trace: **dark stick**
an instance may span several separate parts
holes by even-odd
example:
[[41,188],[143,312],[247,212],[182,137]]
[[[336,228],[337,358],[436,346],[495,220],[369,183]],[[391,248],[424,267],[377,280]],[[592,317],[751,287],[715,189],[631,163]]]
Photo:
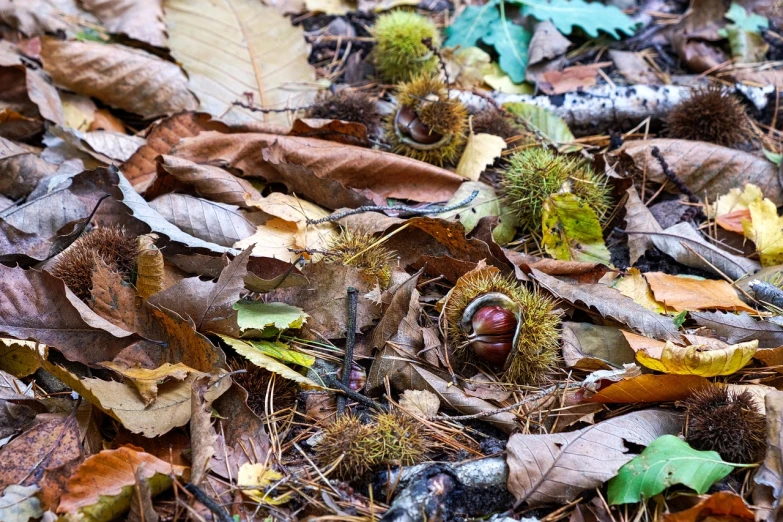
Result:
[[451,211],[461,207],[470,203],[478,196],[479,191],[475,190],[471,195],[462,201],[450,206],[437,209],[418,209],[411,207],[402,205],[392,206],[381,206],[369,205],[363,206],[347,211],[331,215],[327,217],[315,220],[307,219],[306,224],[311,225],[317,225],[323,223],[336,221],[345,217],[361,213],[377,211],[381,212],[386,211],[393,211],[408,212],[420,215],[433,214]]
[[203,491],[195,485],[191,483],[184,485],[184,489],[190,493],[200,502],[210,510],[220,522],[234,522],[233,519],[225,509],[218,504]]
[[[333,375],[326,375],[324,378],[324,383],[331,388],[335,388],[342,392],[346,397],[381,412],[385,412],[387,411],[385,407],[373,400],[353,390],[349,387],[344,385]],[[339,401],[341,396],[337,396]]]
[[677,176],[670,168],[667,163],[661,152],[657,146],[653,146],[651,150],[651,154],[659,163],[665,176],[675,185],[680,192],[688,196],[689,201],[692,203],[700,203],[700,202],[691,191]]
[[[341,383],[344,388],[349,388],[350,379],[353,365],[355,340],[356,320],[358,305],[358,290],[352,286],[347,289],[348,299],[348,319],[346,336],[345,353]],[[339,416],[343,416],[345,409],[345,396],[337,396],[337,411]]]

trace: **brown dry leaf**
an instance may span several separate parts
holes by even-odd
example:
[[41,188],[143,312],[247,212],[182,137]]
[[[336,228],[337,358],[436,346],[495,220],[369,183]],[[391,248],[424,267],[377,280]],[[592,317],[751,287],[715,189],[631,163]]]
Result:
[[688,509],[674,513],[663,514],[663,522],[698,522],[704,520],[731,520],[735,522],[742,520],[747,520],[752,521],[756,520],[754,512],[749,509],[742,497],[730,491],[719,491],[704,499],[694,506]]
[[761,466],[756,473],[753,480],[756,486],[753,492],[753,502],[758,505],[763,502],[769,506],[770,511],[763,510],[760,514],[763,520],[777,520],[782,510],[781,500],[783,499],[783,391],[777,391],[767,394],[765,398],[767,425],[767,451]]
[[259,200],[263,196],[247,180],[237,177],[223,169],[207,164],[197,164],[174,156],[162,155],[158,160],[159,169],[163,172],[170,175],[181,183],[192,186],[199,195],[210,200],[246,208],[253,208],[246,201],[251,200]]
[[153,506],[151,489],[148,481],[145,477],[145,470],[146,466],[144,463],[140,463],[134,472],[134,477],[136,482],[131,500],[130,510],[127,516],[127,522],[159,522],[159,517]]
[[81,94],[94,97],[109,105],[149,118],[194,109],[197,105],[197,101],[187,88],[187,78],[178,66],[141,50],[120,45],[91,42],[61,41],[48,37],[43,37],[41,56],[46,71],[50,74],[56,83]]
[[82,5],[100,19],[108,31],[117,34],[124,34],[132,38],[157,47],[166,47],[166,26],[163,19],[163,12],[160,0],[82,0]]
[[137,260],[137,278],[136,282],[137,294],[141,299],[146,299],[163,289],[163,279],[164,265],[163,256],[161,252],[154,243],[155,235],[139,236],[139,254]]
[[758,156],[745,152],[704,142],[672,139],[653,139],[649,140],[627,142],[621,151],[630,157],[640,171],[646,167],[647,179],[659,182],[666,181],[659,162],[651,155],[651,147],[658,147],[670,168],[675,172],[680,180],[699,198],[706,196],[709,201],[716,201],[718,197],[727,193],[733,188],[751,183],[757,185],[765,196],[770,199],[777,205],[783,204],[783,189],[777,180],[777,167],[762,156]]
[[[93,312],[69,291],[61,280],[45,272],[0,266],[0,294],[3,298],[0,302],[0,331],[20,339],[32,339],[57,348],[67,359],[88,364],[109,360],[138,338],[133,333],[119,329]],[[91,346],[90,350],[85,350],[83,346]]]
[[[135,300],[137,295],[132,286],[124,282],[120,273],[109,268],[103,261],[97,263],[91,277],[92,285],[91,293],[92,297],[91,308],[99,315],[116,326],[129,331],[134,331],[136,324],[136,313]],[[147,270],[140,262],[137,266],[137,274]],[[141,281],[146,286],[145,279],[138,275],[137,282]]]
[[237,311],[231,307],[240,299],[240,294],[244,289],[244,280],[247,275],[247,266],[251,251],[247,249],[228,263],[221,273],[217,281],[203,281],[196,277],[184,279],[150,298],[148,302],[156,306],[172,310],[183,316],[191,317],[197,331],[205,333],[210,332],[231,335],[237,335],[239,328],[237,324]]
[[144,401],[148,405],[154,403],[157,398],[158,390],[158,386],[164,384],[167,380],[172,379],[180,381],[184,380],[190,372],[195,371],[181,363],[173,364],[167,363],[155,369],[137,368],[128,368],[115,362],[105,362],[100,365],[117,373],[132,383],[136,388]]
[[625,331],[621,331],[627,342],[631,348],[635,353],[643,350],[651,356],[660,358],[666,343],[635,334]]
[[153,496],[171,487],[173,477],[182,476],[186,469],[180,466],[174,466],[147,453],[139,448],[128,445],[114,450],[105,450],[86,459],[67,483],[67,491],[62,497],[57,512],[71,515],[103,512],[111,518],[128,510],[137,480],[135,472],[142,463],[144,466],[144,477],[148,482]]
[[427,390],[407,390],[402,393],[399,402],[400,407],[414,414],[422,417],[426,419],[431,419],[436,416],[440,407],[440,401],[437,395]]
[[630,264],[634,265],[646,250],[654,246],[652,238],[643,232],[663,232],[662,228],[645,204],[641,200],[634,186],[631,186],[626,192],[628,196],[625,205],[626,214],[625,218],[627,231],[636,233],[628,235],[628,246],[629,250]]
[[562,35],[550,20],[545,20],[536,24],[535,30],[528,47],[528,66],[525,71],[526,80],[531,83],[537,83],[544,72],[562,68],[565,63],[565,54],[572,43]]
[[644,275],[636,268],[631,268],[626,275],[618,279],[613,283],[613,287],[620,291],[624,295],[631,298],[637,303],[643,306],[654,313],[663,314],[668,311],[664,305],[656,300]]
[[[13,109],[20,112],[19,116],[34,117],[38,115],[51,122],[60,125],[64,124],[64,117],[60,98],[56,89],[51,83],[45,73],[39,69],[27,68],[18,47],[3,39],[0,43],[0,84],[4,85],[4,91],[0,96],[0,108],[6,103],[10,102]],[[35,105],[36,111],[29,111],[26,106],[31,103]],[[0,123],[4,119],[0,117]]]
[[297,118],[292,125],[290,132],[291,136],[315,138],[346,144],[353,145],[365,146],[369,145],[367,128],[363,123],[324,119],[303,119]]
[[548,95],[562,94],[574,91],[578,91],[595,85],[598,72],[602,67],[606,67],[612,64],[611,62],[601,62],[587,65],[580,65],[568,67],[562,70],[553,70],[542,73],[539,78],[537,84],[540,89]]
[[[416,287],[420,276],[423,270],[419,270],[416,274],[412,275],[403,282],[385,291],[380,300],[385,304],[383,315],[371,335],[368,346],[377,349],[383,348],[387,341],[397,334],[403,321],[411,314],[414,321],[413,326],[417,325],[415,321],[421,311],[419,301],[420,295]],[[423,344],[423,335],[421,334],[415,337],[420,337]]]
[[[274,109],[303,107],[311,103],[318,89],[314,68],[308,62],[310,47],[305,41],[303,27],[294,25],[274,8],[253,0],[164,0],[169,36],[169,44],[172,54],[188,73],[189,79],[188,86],[200,101],[200,109],[230,123],[243,123],[261,121],[286,124],[286,113],[257,113],[232,104],[236,101],[246,101],[249,95],[254,103],[266,109]],[[199,27],[199,37],[194,37],[193,27]]]
[[32,37],[66,30],[68,26],[58,15],[55,6],[47,0],[26,0],[22,2],[15,0],[0,0],[0,20],[21,32],[28,37]]
[[694,312],[690,315],[698,325],[708,328],[716,335],[728,343],[735,343],[752,340],[759,340],[759,348],[774,348],[783,345],[783,327],[773,323],[761,320],[755,320],[746,313],[737,314],[720,312]]
[[144,139],[139,137],[111,131],[103,131],[83,132],[66,127],[55,126],[49,128],[49,132],[69,145],[106,165],[127,160],[145,143]]
[[346,289],[352,286],[358,290],[358,311],[356,321],[357,333],[370,327],[380,316],[380,307],[372,301],[367,296],[377,283],[362,275],[359,269],[339,263],[329,263],[321,262],[305,266],[300,272],[309,280],[306,286],[274,290],[267,294],[270,302],[283,302],[299,307],[310,316],[304,330],[311,330],[328,339],[343,338],[346,334],[348,315],[348,305]]
[[13,199],[19,199],[30,193],[42,178],[49,176],[55,172],[56,166],[45,161],[32,151],[25,147],[12,141],[0,137],[0,193]]
[[256,231],[256,227],[232,207],[205,199],[181,194],[166,194],[149,202],[149,206],[156,211],[167,221],[186,233],[204,241],[226,247],[230,247],[237,242],[250,236]]
[[607,317],[617,320],[644,335],[658,339],[675,340],[679,338],[678,330],[671,318],[651,312],[616,290],[599,284],[584,284],[580,285],[572,284],[559,280],[536,269],[531,269],[531,276],[543,286],[557,297],[573,304],[582,303],[588,307],[596,309],[602,317]]
[[563,322],[562,327],[563,357],[566,366],[592,371],[620,367],[625,364],[634,362],[635,356],[620,330],[614,327],[595,325],[587,323]]
[[619,468],[633,458],[625,442],[645,446],[661,435],[680,433],[682,421],[680,415],[672,412],[645,410],[613,418],[574,432],[546,435],[512,435],[507,444],[509,473],[508,489],[515,497],[518,505],[524,502],[531,506],[555,502],[569,503],[582,491],[597,488],[617,474]]
[[662,81],[640,54],[635,52],[614,50],[609,50],[609,56],[614,63],[618,73],[628,80],[631,84],[654,85],[660,85]]
[[602,389],[595,394],[585,399],[586,402],[609,403],[640,403],[663,402],[673,402],[687,399],[692,392],[712,386],[706,378],[694,375],[657,375],[641,375],[612,384]]
[[81,438],[75,417],[64,415],[51,416],[45,414],[38,417],[40,422],[8,443],[0,452],[0,491],[10,484],[23,483],[24,485],[37,484],[47,468],[55,469],[81,457]]
[[134,153],[121,167],[122,171],[134,187],[140,192],[144,192],[154,181],[156,172],[156,156],[168,154],[174,145],[183,137],[193,137],[206,130],[214,130],[228,132],[228,128],[220,122],[212,121],[210,116],[202,113],[184,112],[162,120],[152,126],[147,135],[147,142]]
[[441,168],[392,153],[312,139],[258,133],[224,134],[203,131],[198,137],[182,139],[172,154],[197,162],[221,159],[243,172],[245,177],[261,177],[270,183],[284,183],[290,191],[326,208],[357,207],[369,203],[372,199],[397,198],[423,202],[440,202],[449,200],[464,179]]
[[209,381],[207,376],[194,381],[192,385],[190,431],[192,446],[192,458],[191,483],[197,486],[205,479],[210,469],[210,463],[215,453],[214,445],[217,441],[217,435],[211,423],[212,413],[212,407],[205,398]]
[[[257,257],[250,257],[248,264],[248,273],[245,279],[245,286],[248,290],[256,292],[265,292],[273,289],[305,285],[306,280],[298,269],[287,262],[277,259]],[[168,260],[179,268],[188,273],[217,279],[225,266],[220,257],[197,254],[191,255],[177,255],[169,257]]]
[[609,270],[606,264],[559,260],[539,257],[511,250],[503,249],[504,256],[515,265],[517,278],[524,281],[529,280],[525,274],[534,268],[548,275],[555,276],[562,276],[579,283],[597,283]]
[[[149,405],[144,401],[135,387],[126,383],[90,378],[80,378],[62,367],[45,361],[44,368],[106,414],[119,422],[130,432],[141,434],[149,438],[159,436],[177,427],[183,426],[189,422],[191,413],[191,385],[194,380],[207,374],[192,370],[183,381],[173,380],[160,386],[156,401]],[[231,387],[231,380],[218,375],[214,377],[215,384],[210,387],[207,397],[210,403]]]
[[742,311],[756,313],[755,309],[748,306],[740,300],[733,286],[722,280],[704,280],[670,275],[660,272],[649,272],[644,275],[657,301],[663,304],[667,309],[673,309],[677,312],[710,309],[725,310],[737,312]]

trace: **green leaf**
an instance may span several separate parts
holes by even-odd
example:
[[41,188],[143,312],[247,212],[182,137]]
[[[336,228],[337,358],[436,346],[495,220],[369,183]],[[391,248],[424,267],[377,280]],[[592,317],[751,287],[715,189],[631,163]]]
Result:
[[250,344],[265,354],[281,361],[295,364],[310,368],[316,359],[312,356],[301,353],[291,349],[285,344],[279,341],[251,341]]
[[483,39],[485,43],[494,46],[499,55],[499,63],[502,70],[516,83],[524,82],[528,56],[527,48],[532,35],[522,27],[507,20],[503,15],[501,3],[501,20],[494,23]]
[[766,17],[753,13],[749,14],[744,7],[736,3],[732,3],[729,9],[725,15],[725,17],[731,20],[742,30],[754,33],[758,33],[759,31],[768,27],[769,23],[768,19]]
[[687,311],[684,310],[678,314],[673,317],[673,321],[675,325],[677,328],[681,328],[685,321],[687,317]]
[[492,187],[484,183],[470,181],[462,183],[446,205],[450,206],[464,200],[475,191],[480,192],[469,205],[450,211],[441,213],[436,216],[443,219],[457,219],[465,228],[465,234],[470,233],[477,225],[480,219],[487,216],[499,216],[498,226],[493,230],[493,236],[499,244],[504,244],[512,240],[515,234],[516,222],[515,213],[509,211],[501,204],[501,200],[497,195]]
[[700,494],[705,493],[711,485],[729,474],[736,465],[724,462],[716,451],[699,451],[692,448],[685,442],[673,435],[663,435],[651,443],[642,453],[620,468],[618,475],[610,480],[608,486],[608,502],[613,505],[639,502],[644,499],[648,499],[662,492],[671,485],[680,484],[690,487]]
[[460,46],[464,48],[475,46],[479,40],[484,38],[490,31],[493,25],[500,22],[500,14],[496,6],[496,2],[492,1],[482,6],[468,6],[464,10],[445,31],[447,38],[444,45],[448,47],[453,47]]
[[596,262],[611,266],[610,254],[603,240],[601,226],[597,216],[593,210],[573,193],[564,192],[549,196],[544,202],[542,219],[543,233],[543,242],[546,252],[557,260]]
[[503,106],[510,112],[525,119],[544,136],[555,143],[565,143],[572,142],[575,138],[565,121],[547,109],[526,103],[517,102],[515,103],[508,103]]
[[285,303],[275,302],[270,303],[241,301],[234,304],[233,309],[238,311],[237,323],[243,332],[250,332],[250,336],[271,337],[283,331],[290,329],[298,329],[302,327],[308,316],[302,309]]
[[522,5],[522,14],[532,16],[539,20],[550,20],[562,34],[569,35],[573,30],[573,26],[580,26],[590,37],[598,37],[598,31],[604,31],[617,39],[621,38],[618,31],[631,35],[635,32],[636,23],[618,8],[614,6],[604,5],[598,2],[587,3],[583,0],[511,0]]
[[769,46],[761,35],[751,31],[747,31],[733,24],[719,31],[719,34],[728,38],[730,45],[733,57],[739,59],[738,63],[752,63],[763,60],[769,48]]
[[227,336],[219,335],[220,338],[230,346],[239,354],[258,366],[266,369],[283,377],[308,386],[318,388],[323,388],[310,379],[262,352],[260,349],[245,341]]
[[781,162],[783,159],[783,154],[779,153],[776,153],[763,149],[763,151],[767,159],[777,166],[780,166]]

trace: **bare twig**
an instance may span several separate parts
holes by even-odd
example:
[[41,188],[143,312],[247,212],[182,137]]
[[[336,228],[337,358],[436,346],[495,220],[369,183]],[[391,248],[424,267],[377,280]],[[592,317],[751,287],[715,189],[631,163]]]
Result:
[[189,483],[184,486],[184,489],[193,495],[196,499],[210,510],[215,516],[218,521],[223,522],[234,522],[233,519],[225,509],[218,504],[202,490],[192,483]]
[[[355,340],[356,321],[358,304],[358,290],[352,286],[347,289],[348,299],[348,317],[346,337],[345,352],[341,383],[344,388],[349,388],[350,379],[353,367],[353,355]],[[337,410],[338,416],[343,415],[345,410],[345,396],[337,396]]]

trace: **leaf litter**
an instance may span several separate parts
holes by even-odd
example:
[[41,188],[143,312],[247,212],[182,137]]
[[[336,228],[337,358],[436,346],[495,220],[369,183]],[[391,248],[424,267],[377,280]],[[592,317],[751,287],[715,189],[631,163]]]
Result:
[[615,2],[571,0],[494,0],[472,3],[361,2],[122,0],[0,2],[0,509],[1,520],[383,520],[625,520],[697,521],[712,517],[777,521],[783,489],[780,431],[783,420],[783,242],[780,97],[783,20],[776,0],[747,3]]

